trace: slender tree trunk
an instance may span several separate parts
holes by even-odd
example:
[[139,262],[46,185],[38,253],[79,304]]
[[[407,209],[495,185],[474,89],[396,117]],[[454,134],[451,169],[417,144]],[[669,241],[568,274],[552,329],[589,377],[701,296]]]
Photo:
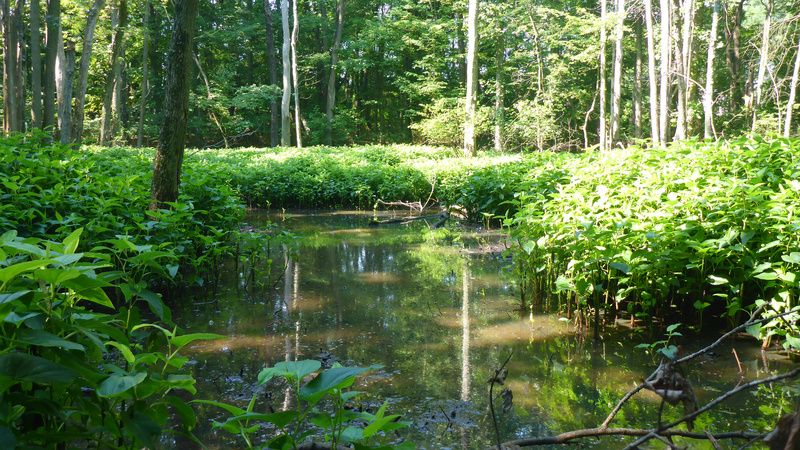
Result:
[[659,105],[660,109],[659,116],[659,126],[660,140],[661,145],[665,145],[668,141],[669,131],[669,110],[668,106],[670,86],[670,69],[671,37],[670,32],[671,4],[671,0],[660,0],[661,12],[661,22],[660,27],[661,31],[660,54],[661,59],[660,64],[660,92]]
[[336,84],[336,67],[338,60],[338,52],[342,36],[345,0],[338,0],[336,12],[336,27],[334,35],[334,41],[330,51],[330,57],[331,63],[327,87],[326,118],[327,118],[325,138],[326,144],[331,145],[332,141],[333,112],[335,106]]
[[12,14],[15,47],[12,55],[15,59],[15,70],[14,74],[15,82],[15,93],[16,97],[14,114],[18,129],[18,131],[25,131],[25,105],[26,101],[25,92],[25,54],[26,56],[24,25],[23,21],[24,5],[24,0],[17,0],[15,8]]
[[12,16],[9,0],[2,0],[3,55],[4,57],[3,74],[4,122],[4,133],[8,133],[20,131],[17,121],[16,64],[16,59],[15,55],[17,34],[14,25],[16,21]]
[[149,24],[151,5],[150,0],[146,0],[145,8],[142,27],[143,31],[142,58],[142,79],[140,91],[139,111],[139,115],[137,131],[137,146],[142,147],[144,139],[144,125],[147,99],[149,95],[148,65],[149,47]]
[[195,31],[195,24],[198,11],[198,0],[174,0],[175,10],[172,36],[166,62],[165,98],[163,106],[164,117],[159,136],[157,151],[154,162],[154,171],[151,194],[152,195],[151,208],[164,207],[166,202],[177,201],[188,122],[188,108],[192,52],[192,42]]
[[637,21],[635,25],[635,45],[636,51],[634,67],[633,103],[633,114],[634,136],[637,140],[642,138],[642,98],[643,94],[642,87],[642,65],[643,45],[642,24]]
[[459,84],[463,84],[466,83],[467,77],[467,71],[465,47],[467,46],[464,31],[464,24],[463,15],[461,12],[457,12],[454,18],[456,35],[455,44],[457,52],[456,56]]
[[710,139],[714,137],[713,112],[713,106],[714,88],[713,81],[715,49],[720,5],[720,0],[715,0],[712,11],[711,24],[708,41],[707,58],[705,87],[703,93],[704,127],[704,139]]
[[615,146],[619,139],[621,111],[621,89],[622,69],[623,49],[622,45],[624,21],[625,17],[625,4],[624,0],[616,0],[616,7],[617,21],[614,33],[615,46],[614,53],[612,91],[611,106],[611,121],[610,140],[611,146]]
[[467,68],[466,73],[466,117],[464,129],[464,155],[468,157],[474,156],[476,151],[475,121],[477,102],[478,74],[477,53],[478,39],[477,28],[478,6],[478,0],[469,0],[467,27],[468,25],[466,64]]
[[[676,109],[677,115],[675,133],[672,140],[679,141],[685,139],[686,135],[685,131],[686,117],[686,89],[687,85],[685,75],[685,61],[683,52],[683,48],[686,43],[686,37],[683,33],[683,28],[679,26],[680,15],[676,13],[673,17],[673,25],[676,30],[680,30],[678,37],[679,40],[675,42],[674,50],[675,60],[675,71],[677,75],[677,102]],[[684,7],[690,0],[675,0],[675,10],[683,13]]]
[[290,34],[288,22],[288,0],[281,0],[281,13],[283,40],[282,49],[283,88],[281,110],[281,145],[285,147],[290,146],[291,134],[290,128],[291,114],[290,110],[291,84],[290,40]]
[[503,75],[505,44],[504,46],[505,38],[503,31],[500,38],[500,42],[496,49],[495,58],[496,62],[495,85],[495,115],[494,138],[494,146],[496,152],[503,152],[503,144],[502,135],[503,131],[505,114],[504,109],[504,94]]
[[[272,9],[270,0],[263,0],[266,27],[267,49],[267,57],[270,85],[277,86],[277,67],[275,51]],[[277,146],[279,141],[279,111],[277,105],[277,101],[274,97],[270,99],[270,123],[269,142],[271,147]]]
[[72,128],[71,122],[72,110],[73,84],[72,82],[75,69],[75,52],[74,43],[70,42],[65,45],[63,64],[61,67],[61,84],[59,88],[60,94],[60,98],[58,110],[60,137],[61,144],[68,144],[72,142],[72,138],[71,134]]
[[113,32],[111,44],[111,58],[109,71],[106,78],[105,93],[103,101],[103,108],[100,141],[103,146],[111,143],[119,127],[119,121],[122,81],[122,69],[124,49],[124,34],[128,18],[127,0],[119,0],[118,6],[112,16],[112,26]]
[[755,90],[752,116],[751,131],[755,131],[757,119],[757,111],[761,104],[762,100],[763,85],[764,85],[767,66],[769,58],[769,45],[771,26],[771,19],[773,8],[773,0],[768,0],[766,14],[762,30],[762,42],[760,48],[760,53],[758,69],[758,74],[755,83]]
[[88,84],[88,74],[93,50],[94,36],[99,14],[105,3],[105,0],[95,0],[87,15],[86,26],[84,30],[77,89],[73,114],[73,141],[79,144],[82,142],[82,137],[84,125],[84,117],[85,103]]
[[32,103],[31,112],[31,128],[42,128],[42,70],[41,47],[41,23],[40,4],[39,0],[31,0],[29,13],[30,29],[31,75],[31,99]]
[[600,38],[599,61],[599,146],[600,150],[606,149],[607,144],[606,105],[606,27],[607,14],[606,7],[606,0],[600,0]]
[[44,81],[43,115],[42,126],[45,129],[52,128],[56,125],[55,120],[56,109],[55,102],[56,91],[55,87],[56,77],[56,64],[58,36],[60,33],[60,0],[47,0],[46,25],[46,39]]
[[796,96],[796,92],[798,83],[798,77],[800,73],[800,39],[798,39],[797,53],[795,60],[792,77],[790,83],[790,92],[788,101],[783,133],[783,136],[789,137],[791,133],[792,117]]
[[299,87],[298,70],[297,51],[299,32],[299,21],[298,8],[297,4],[299,0],[292,0],[293,16],[293,26],[291,38],[291,57],[292,79],[294,95],[294,110],[295,122],[296,148],[302,148],[302,127],[299,97]]
[[652,4],[652,0],[643,0],[645,7],[645,20],[647,35],[648,73],[649,97],[651,133],[652,141],[653,145],[660,145],[660,140],[659,123],[660,125],[658,88],[655,64],[655,54],[654,34]]
[[742,106],[741,100],[745,98],[742,93],[741,68],[740,58],[741,48],[741,26],[744,15],[744,4],[745,0],[739,0],[738,4],[735,4],[735,9],[732,20],[727,8],[722,8],[726,15],[725,27],[726,39],[726,49],[727,67],[729,72],[731,83],[731,89],[729,106],[731,110],[736,109],[736,105]]

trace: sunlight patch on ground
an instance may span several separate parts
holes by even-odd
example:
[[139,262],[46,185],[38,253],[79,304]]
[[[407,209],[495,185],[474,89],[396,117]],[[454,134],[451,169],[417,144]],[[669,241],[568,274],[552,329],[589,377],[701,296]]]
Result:
[[479,347],[502,344],[507,344],[517,342],[525,342],[548,339],[569,335],[574,332],[574,328],[569,325],[559,321],[551,316],[533,316],[532,320],[528,318],[482,328],[478,329],[472,345]]

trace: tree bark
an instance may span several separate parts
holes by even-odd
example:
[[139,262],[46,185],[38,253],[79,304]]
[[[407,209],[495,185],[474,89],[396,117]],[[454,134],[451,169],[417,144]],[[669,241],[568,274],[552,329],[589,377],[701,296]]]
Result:
[[4,61],[3,70],[3,95],[4,103],[3,107],[4,127],[4,133],[8,133],[20,131],[17,121],[16,62],[15,52],[16,48],[17,33],[14,25],[16,21],[12,17],[12,11],[10,7],[9,0],[2,0],[2,7],[3,50]]
[[633,116],[634,136],[637,140],[642,138],[642,65],[643,46],[642,24],[637,21],[635,25],[635,48],[636,50],[634,68],[633,103]]
[[72,142],[72,138],[71,134],[72,128],[71,122],[72,110],[73,84],[72,82],[75,69],[75,52],[74,43],[68,42],[64,49],[64,56],[63,63],[60,68],[61,77],[58,113],[60,142],[63,144],[68,144]]
[[612,147],[618,142],[620,130],[621,106],[621,90],[622,68],[623,50],[622,45],[624,21],[625,17],[625,4],[624,0],[616,0],[615,12],[617,16],[617,21],[614,33],[614,38],[615,42],[614,53],[612,91],[611,106],[610,143]]
[[599,150],[604,150],[607,145],[607,129],[605,113],[606,109],[606,27],[607,14],[606,7],[606,0],[600,0],[600,28],[599,71]]
[[744,14],[744,4],[745,0],[739,0],[733,15],[732,21],[727,8],[722,8],[726,15],[725,27],[726,39],[726,51],[727,67],[730,75],[731,85],[730,102],[729,106],[731,110],[734,110],[737,104],[742,105],[740,102],[744,97],[742,94],[741,69],[740,57],[741,49],[741,26]]
[[326,144],[332,145],[332,133],[333,113],[335,105],[336,85],[336,67],[338,60],[338,52],[341,42],[343,27],[343,23],[345,0],[338,0],[336,14],[336,26],[333,45],[331,46],[330,53],[331,64],[327,87],[326,117],[327,119],[325,136]]
[[142,147],[144,139],[144,125],[147,99],[149,95],[148,65],[149,47],[149,24],[150,20],[151,4],[150,0],[146,0],[142,29],[143,29],[142,60],[142,79],[140,91],[139,114],[137,132],[137,147]]
[[121,95],[123,54],[124,50],[124,34],[128,18],[127,0],[119,0],[118,6],[116,10],[116,23],[115,27],[112,12],[112,26],[113,32],[111,44],[111,65],[106,77],[105,91],[103,103],[102,123],[100,137],[100,141],[102,145],[110,144],[118,129]]
[[469,0],[468,13],[468,23],[466,65],[467,66],[466,75],[466,117],[464,129],[464,155],[468,157],[474,156],[476,151],[475,121],[477,101],[478,74],[477,55],[478,37],[477,30],[478,0]]
[[72,121],[73,125],[73,141],[79,144],[82,142],[82,137],[84,125],[84,115],[86,95],[88,84],[88,74],[93,50],[94,36],[99,14],[105,3],[105,0],[95,0],[92,6],[88,11],[86,25],[83,38],[77,89]]
[[56,89],[55,91],[56,73],[56,64],[58,36],[60,33],[60,0],[48,0],[47,5],[46,20],[46,38],[44,83],[43,113],[42,126],[45,129],[52,129],[55,125],[55,116],[56,112],[55,103]]
[[293,16],[293,26],[291,38],[291,56],[292,78],[294,97],[294,107],[296,142],[296,148],[302,148],[302,127],[299,98],[299,85],[298,72],[297,51],[299,32],[298,0],[292,0]]
[[660,91],[659,106],[660,110],[659,115],[659,130],[660,136],[659,141],[661,145],[665,145],[668,141],[669,131],[669,110],[668,106],[670,86],[670,57],[671,49],[670,18],[671,0],[660,0],[661,14],[661,21],[660,28],[661,32],[660,53]]
[[762,30],[762,42],[760,48],[760,53],[757,77],[755,81],[755,91],[753,99],[751,131],[755,131],[757,118],[757,111],[761,104],[763,88],[769,56],[769,43],[771,27],[771,17],[774,4],[773,0],[768,0],[766,14]]
[[[274,40],[274,29],[272,10],[270,0],[264,0],[263,2],[266,27],[267,49],[267,57],[270,85],[277,86],[277,67]],[[270,124],[269,139],[270,147],[274,147],[278,145],[279,139],[279,111],[277,105],[277,100],[273,97],[270,98]]]
[[15,44],[12,57],[15,58],[15,69],[14,73],[15,83],[15,93],[16,97],[14,114],[18,129],[18,131],[25,131],[25,105],[26,101],[25,92],[25,57],[26,53],[25,44],[25,38],[23,18],[24,8],[24,0],[17,0],[16,5],[12,14],[12,26],[14,33],[14,42]]
[[800,39],[798,39],[797,53],[795,60],[792,77],[790,83],[790,92],[788,101],[783,133],[783,137],[790,137],[791,131],[793,108],[795,103],[797,86],[798,84],[798,77],[800,74]]
[[31,77],[31,99],[32,103],[31,112],[31,128],[42,128],[42,70],[41,47],[41,22],[40,5],[39,0],[31,0],[29,13],[30,29]]
[[713,112],[713,106],[714,86],[713,81],[715,49],[720,5],[720,0],[715,0],[712,11],[711,24],[708,41],[706,73],[705,87],[703,93],[704,127],[704,139],[710,139],[714,137]]
[[650,117],[652,145],[660,145],[660,140],[659,123],[660,125],[658,88],[655,65],[655,53],[654,34],[652,4],[652,0],[643,0],[645,7],[645,20],[647,35],[648,73],[649,95]]
[[188,107],[193,39],[198,8],[198,0],[175,0],[175,10],[171,41],[167,57],[164,109],[164,120],[161,126],[158,145],[154,163],[154,172],[151,193],[151,209],[164,207],[166,202],[173,202],[177,200],[184,152],[188,121]]
[[283,88],[281,108],[281,145],[286,147],[290,146],[291,134],[290,128],[291,116],[290,108],[291,86],[290,38],[290,34],[288,22],[288,0],[281,0],[281,15],[283,39],[282,50]]

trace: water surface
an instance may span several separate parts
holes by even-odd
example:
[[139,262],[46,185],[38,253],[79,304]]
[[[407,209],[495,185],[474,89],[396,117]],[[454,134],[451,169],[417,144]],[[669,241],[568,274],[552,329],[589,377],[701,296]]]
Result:
[[[369,227],[370,212],[313,212],[304,214],[253,214],[247,219],[254,233],[269,229],[272,236],[286,230],[300,236],[297,247],[266,239],[242,250],[242,257],[225,265],[219,285],[195,290],[174,313],[176,322],[190,332],[208,331],[223,334],[227,338],[190,347],[199,396],[244,405],[257,392],[261,409],[281,409],[290,401],[280,389],[255,386],[256,375],[262,367],[284,360],[319,358],[354,365],[382,364],[384,368],[363,380],[361,388],[370,391],[362,406],[376,409],[382,398],[414,425],[396,436],[416,443],[419,448],[482,448],[493,443],[494,431],[488,411],[488,383],[494,369],[512,352],[506,386],[513,392],[513,408],[497,415],[503,440],[536,435],[544,435],[599,425],[619,398],[654,369],[657,361],[635,345],[660,339],[660,335],[605,326],[602,343],[595,344],[563,317],[520,310],[509,261],[494,251],[503,246],[502,233],[469,228],[432,232],[427,223]],[[732,351],[735,347],[746,380],[762,377],[770,370],[785,368],[789,363],[760,353],[754,342],[743,340],[724,346],[692,367],[687,375],[702,403],[735,385],[742,379]],[[777,414],[772,406],[789,402],[784,391],[765,389],[745,394],[696,422],[697,428],[715,431],[744,430],[763,431]],[[620,413],[616,426],[652,427],[658,410],[657,397],[643,393]],[[198,433],[213,449],[237,447],[242,443],[209,428],[208,421],[222,416],[212,408],[206,409]],[[586,441],[585,447],[622,448],[625,439],[605,438],[601,441]],[[718,334],[686,340],[687,349],[699,348]],[[664,417],[680,417],[681,409],[668,407]],[[694,442],[691,448],[710,448]]]

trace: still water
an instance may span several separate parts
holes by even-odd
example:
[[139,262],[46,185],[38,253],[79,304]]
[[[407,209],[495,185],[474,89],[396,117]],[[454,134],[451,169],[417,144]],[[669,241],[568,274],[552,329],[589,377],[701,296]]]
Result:
[[[635,345],[660,339],[656,332],[606,326],[598,345],[563,317],[520,310],[509,262],[496,251],[505,245],[502,233],[460,228],[433,232],[425,222],[369,227],[370,212],[313,212],[299,214],[250,214],[247,224],[257,234],[269,228],[271,237],[287,230],[298,237],[296,246],[271,239],[242,250],[242,258],[227,263],[218,282],[195,291],[175,309],[175,321],[188,332],[215,332],[227,338],[198,344],[189,349],[200,398],[216,399],[245,406],[255,392],[259,397],[258,408],[279,410],[287,400],[282,390],[257,386],[255,379],[261,368],[288,359],[323,359],[349,365],[381,364],[384,368],[363,379],[358,387],[371,393],[361,401],[368,408],[376,408],[384,398],[390,402],[390,410],[413,424],[395,437],[413,442],[420,448],[483,448],[494,443],[494,430],[488,410],[488,380],[499,365],[513,352],[505,385],[514,393],[511,410],[498,412],[499,430],[503,440],[556,433],[599,425],[619,398],[656,368],[657,360]],[[737,339],[691,367],[687,374],[702,405],[742,380],[733,349],[740,360],[745,380],[758,378],[792,364],[775,355],[763,355],[753,341]],[[698,430],[725,431],[765,431],[776,419],[778,406],[790,404],[789,393],[777,387],[744,394],[695,422]],[[622,411],[613,425],[649,428],[654,425],[659,403],[654,395],[642,393]],[[216,409],[202,409],[198,435],[211,448],[236,448],[243,443],[210,427],[210,420],[223,418]],[[583,448],[624,448],[626,438],[583,441]],[[683,341],[689,351],[717,337],[717,332]],[[679,418],[683,410],[666,407],[665,418]],[[699,442],[683,441],[692,448],[710,448]]]

